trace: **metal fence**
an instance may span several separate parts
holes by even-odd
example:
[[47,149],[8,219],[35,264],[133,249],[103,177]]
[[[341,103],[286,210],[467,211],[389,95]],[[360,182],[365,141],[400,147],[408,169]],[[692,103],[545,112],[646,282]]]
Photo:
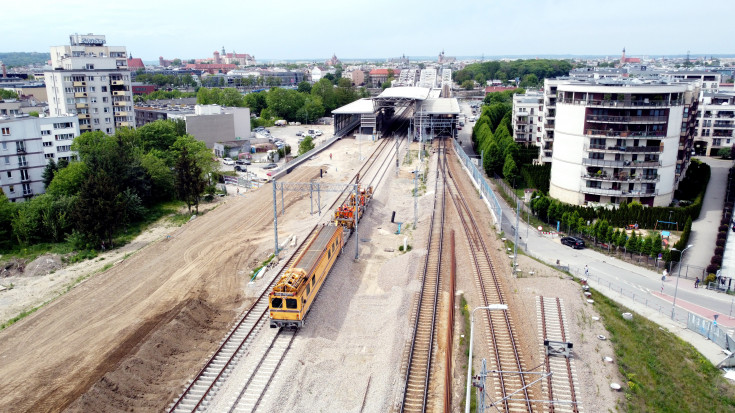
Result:
[[496,195],[483,175],[478,169],[469,157],[459,145],[456,140],[452,140],[455,150],[464,166],[469,170],[473,180],[478,187],[480,192],[489,202],[496,218],[499,224],[502,222],[502,210],[501,205]]

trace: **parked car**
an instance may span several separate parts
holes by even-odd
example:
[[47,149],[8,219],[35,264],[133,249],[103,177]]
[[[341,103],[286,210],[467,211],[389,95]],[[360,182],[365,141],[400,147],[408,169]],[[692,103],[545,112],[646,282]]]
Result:
[[228,165],[234,165],[235,163],[231,158],[227,157],[228,158],[223,158],[223,164]]
[[561,238],[561,243],[564,245],[570,246],[574,249],[581,249],[585,248],[585,243],[582,239],[575,237],[568,236],[566,237]]
[[237,164],[236,166],[235,164],[235,170],[241,172],[247,172],[247,166],[243,165],[241,165]]
[[303,136],[303,132],[301,131],[297,131],[296,134],[296,136]]
[[275,163],[270,163],[263,167],[263,169],[274,169],[278,167],[279,166]]
[[247,159],[238,159],[235,163],[238,165],[250,165],[251,163],[251,161]]

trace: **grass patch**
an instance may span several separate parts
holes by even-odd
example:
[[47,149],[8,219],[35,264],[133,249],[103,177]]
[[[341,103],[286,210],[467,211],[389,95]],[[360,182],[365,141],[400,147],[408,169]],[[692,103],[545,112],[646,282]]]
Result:
[[275,258],[275,254],[270,254],[268,258],[264,261],[257,267],[253,270],[251,280],[253,280],[257,274],[262,268],[266,266]]
[[408,243],[404,251],[404,247],[403,245],[399,245],[398,249],[400,252],[408,252],[412,250],[412,246],[409,244]]
[[[464,332],[464,337],[460,337],[459,348],[463,355],[462,360],[464,359],[463,370],[467,370],[467,364],[469,361],[469,335],[471,328],[470,310],[464,295],[460,295],[460,310],[463,322]],[[477,409],[477,395],[475,389],[473,388],[470,393],[470,411],[475,412]],[[460,403],[461,411],[465,411],[465,406],[466,400],[463,396]],[[467,384],[464,380],[464,389],[466,389]],[[466,377],[463,373],[462,378]],[[474,368],[473,370],[473,377],[474,375]]]
[[729,384],[718,369],[714,366],[691,345],[670,332],[660,329],[658,325],[637,314],[632,322],[623,320],[621,313],[631,311],[595,291],[595,307],[601,316],[615,350],[616,362],[621,374],[626,380],[624,404],[622,410],[632,412],[716,412],[733,411],[735,407],[735,387]]

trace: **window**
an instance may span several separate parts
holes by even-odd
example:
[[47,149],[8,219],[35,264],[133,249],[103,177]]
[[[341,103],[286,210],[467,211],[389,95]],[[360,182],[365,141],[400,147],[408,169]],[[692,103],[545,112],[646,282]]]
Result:
[[110,122],[111,124],[111,118],[107,117],[109,118],[105,118],[105,123],[109,124]]
[[93,108],[92,111],[92,113],[97,114],[98,112],[98,108]]
[[286,301],[286,308],[289,309],[296,309],[297,307],[297,299],[293,298],[287,298]]
[[101,76],[100,79],[102,81],[106,81],[107,77],[106,79],[106,76]]
[[74,89],[70,87],[67,87],[63,90],[65,90],[65,93],[73,93],[74,91]]
[[275,297],[271,299],[271,307],[274,308],[282,308],[283,303],[281,298],[280,298]]
[[2,142],[2,148],[3,150],[7,150],[7,144],[6,142]]
[[10,160],[9,156],[5,156],[5,164],[8,165],[10,164]]
[[43,154],[45,155],[43,156],[47,159],[52,159],[54,158],[54,154],[52,153]]
[[90,91],[92,92],[96,92],[96,89],[93,85],[91,88],[90,86]]
[[42,136],[46,135],[50,135],[51,133],[51,131],[49,130],[41,130],[41,134]]
[[94,120],[93,118],[93,124],[95,125],[99,125],[99,119],[95,118]]
[[54,123],[53,126],[56,129],[60,129],[71,128],[73,127],[73,123],[71,122],[65,122],[63,123]]
[[57,146],[57,152],[63,152],[70,151],[70,145],[65,145],[61,146]]
[[108,101],[108,97],[103,97],[102,100],[103,103],[107,103]]
[[88,79],[90,81],[94,81],[94,76],[89,76]]
[[10,128],[8,127],[3,127],[2,130],[2,135],[6,136],[9,135],[10,135]]
[[10,193],[14,193],[15,191],[13,184],[12,186],[11,184],[8,188]]
[[21,180],[28,180],[29,178],[28,170],[26,169],[22,169],[21,171],[20,169]]
[[7,176],[8,178],[12,178],[12,173],[11,171],[7,171]]
[[105,107],[104,109],[103,107],[103,112],[105,113],[109,113],[109,109],[110,109],[109,107]]
[[73,133],[69,133],[67,134],[59,134],[55,136],[55,140],[67,140],[75,138]]
[[92,97],[90,98],[91,102],[92,103],[97,103],[97,101],[96,97]]
[[102,86],[101,88],[101,92],[107,92],[107,86]]

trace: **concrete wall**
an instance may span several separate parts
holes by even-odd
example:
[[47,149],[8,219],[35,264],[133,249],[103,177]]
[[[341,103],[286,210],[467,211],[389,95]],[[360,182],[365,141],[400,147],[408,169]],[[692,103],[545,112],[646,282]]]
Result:
[[207,115],[189,115],[185,117],[186,125],[186,131],[197,139],[205,142],[208,148],[213,148],[213,144],[218,142],[235,140],[234,114]]

